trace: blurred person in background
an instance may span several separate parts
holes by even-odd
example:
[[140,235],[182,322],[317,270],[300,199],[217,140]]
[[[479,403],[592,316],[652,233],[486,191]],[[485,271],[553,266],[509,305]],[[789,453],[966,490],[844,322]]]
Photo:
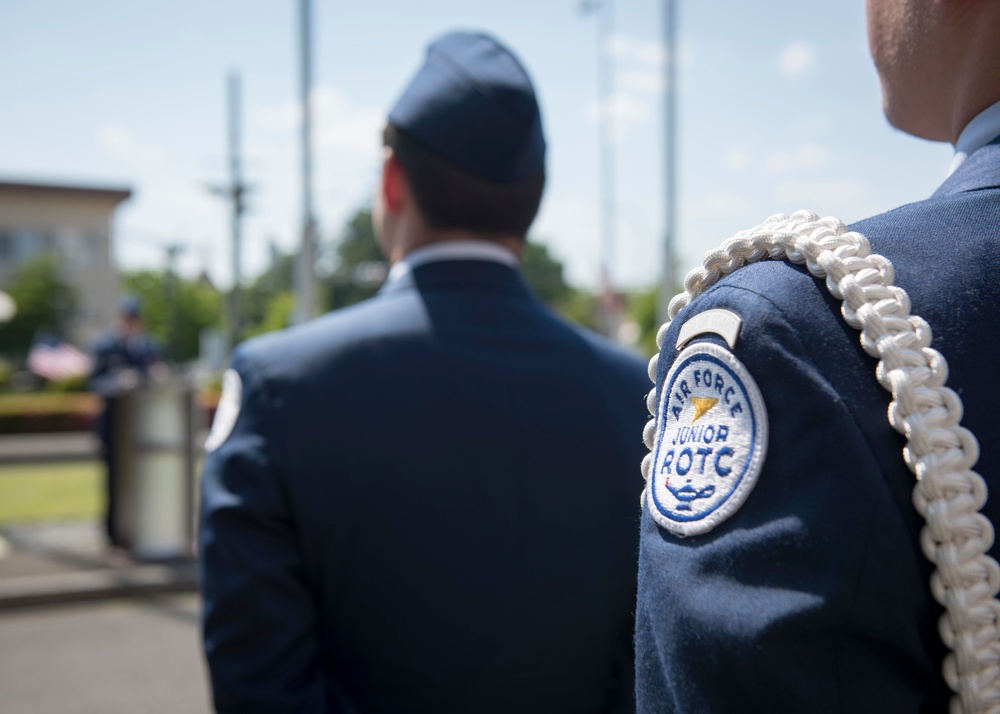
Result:
[[531,294],[517,268],[545,184],[545,141],[534,88],[511,51],[486,34],[452,33],[431,44],[424,62],[389,114],[381,178],[373,218],[380,246],[392,265],[386,285],[375,298],[291,329],[247,342],[235,352],[209,442],[202,482],[201,553],[204,643],[218,712],[628,712],[634,710],[632,632],[636,566],[638,471],[643,391],[648,381],[643,361],[554,316]]
[[102,446],[102,455],[106,468],[106,492],[105,529],[109,547],[118,548],[123,545],[116,527],[118,512],[117,493],[118,477],[115,452],[118,447],[115,438],[115,424],[117,400],[122,391],[133,388],[149,377],[151,369],[155,371],[162,362],[161,351],[153,339],[146,334],[139,300],[131,295],[120,300],[118,317],[114,325],[96,341],[93,347],[93,369],[90,379],[90,389],[104,399],[104,407],[96,422],[96,430]]
[[[643,507],[636,631],[638,709],[643,712],[947,712],[950,693],[941,670],[946,650],[937,628],[944,609],[933,598],[929,581],[934,568],[921,551],[923,520],[912,503],[915,479],[901,458],[906,441],[886,420],[889,396],[875,380],[876,360],[866,354],[824,283],[787,261],[763,261],[735,270],[678,313],[662,344],[657,381],[657,444]],[[978,437],[982,452],[976,469],[991,487],[1000,487],[1000,380],[997,369],[1000,244],[1000,3],[983,0],[868,0],[867,7],[869,41],[890,124],[919,138],[952,143],[956,151],[950,175],[931,197],[852,225],[895,267],[895,283],[909,294],[913,314],[925,318],[950,368],[948,383],[964,400],[964,424]],[[990,676],[996,666],[996,609],[987,602],[963,615],[980,633],[956,638],[975,642],[989,662],[984,672],[965,673],[996,707]],[[707,333],[683,347],[677,337],[709,322],[708,310],[726,311],[743,320],[735,345]],[[979,523],[967,517],[959,525],[964,543],[942,548],[962,577],[986,577],[990,570],[966,559]],[[931,433],[951,450],[938,464],[956,463],[958,442],[936,430]],[[992,498],[982,510],[995,525],[1000,517],[1000,499]],[[959,480],[948,487],[960,502],[973,500]],[[973,591],[949,591],[952,602],[978,601]],[[926,390],[903,391],[903,399],[926,399]],[[926,423],[944,429],[941,408]],[[750,488],[730,489],[740,477]]]

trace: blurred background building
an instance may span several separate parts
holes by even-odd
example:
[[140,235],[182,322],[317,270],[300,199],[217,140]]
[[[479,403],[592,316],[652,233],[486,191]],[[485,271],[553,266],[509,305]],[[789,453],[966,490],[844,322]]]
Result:
[[118,206],[132,195],[129,188],[101,188],[88,186],[0,181],[0,285],[10,282],[20,267],[47,254],[53,255],[57,260],[61,276],[77,295],[76,306],[64,326],[67,338],[79,345],[87,345],[114,320],[119,277],[113,259],[112,218]]

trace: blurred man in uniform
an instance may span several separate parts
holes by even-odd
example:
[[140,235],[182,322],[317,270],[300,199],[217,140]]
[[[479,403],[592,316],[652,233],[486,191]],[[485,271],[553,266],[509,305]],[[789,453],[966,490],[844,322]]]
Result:
[[[944,712],[950,693],[940,672],[945,651],[936,627],[943,609],[932,599],[928,580],[933,568],[919,547],[922,522],[911,501],[915,480],[901,458],[905,439],[890,427],[886,415],[889,396],[875,380],[875,360],[866,355],[825,284],[786,261],[764,261],[740,268],[678,313],[662,344],[657,375],[658,460],[654,460],[643,509],[636,635],[638,709],[643,712]],[[869,45],[882,83],[885,114],[894,126],[918,137],[955,144],[953,172],[930,198],[851,225],[895,265],[895,283],[909,293],[913,311],[933,327],[934,345],[950,362],[949,385],[965,399],[964,425],[977,435],[983,450],[977,469],[992,485],[1000,485],[1000,386],[993,349],[1000,334],[1000,280],[1000,4],[983,0],[868,0]],[[733,345],[711,328],[741,318],[742,330]],[[1000,500],[993,498],[983,511],[997,524]],[[748,488],[728,490],[741,477]]]
[[381,179],[373,218],[380,246],[392,265],[388,282],[375,298],[287,331],[251,341],[237,350],[227,376],[203,474],[201,547],[205,646],[216,706],[220,712],[621,712],[634,710],[632,628],[638,519],[636,509],[641,401],[647,381],[642,361],[555,317],[532,296],[516,267],[545,182],[545,144],[539,110],[529,76],[509,50],[487,35],[456,33],[439,38],[389,114]]
[[104,407],[96,423],[96,430],[102,446],[102,454],[106,469],[106,498],[105,529],[109,546],[118,547],[122,545],[117,528],[118,505],[117,500],[118,474],[116,460],[115,422],[119,395],[122,391],[133,387],[149,376],[150,368],[162,361],[161,353],[155,342],[146,334],[138,299],[131,296],[122,299],[116,324],[93,345],[94,365],[90,380],[90,389],[104,398]]

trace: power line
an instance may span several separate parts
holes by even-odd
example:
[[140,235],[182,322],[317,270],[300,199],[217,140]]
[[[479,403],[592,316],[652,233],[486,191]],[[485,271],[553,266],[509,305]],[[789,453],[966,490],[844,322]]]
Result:
[[228,348],[230,352],[240,340],[242,335],[241,288],[242,274],[242,217],[245,210],[244,198],[249,190],[242,177],[241,132],[241,86],[239,74],[233,71],[227,78],[227,96],[228,114],[227,119],[230,177],[229,185],[209,187],[211,192],[229,200],[231,208],[231,250],[233,283],[228,302],[229,322]]

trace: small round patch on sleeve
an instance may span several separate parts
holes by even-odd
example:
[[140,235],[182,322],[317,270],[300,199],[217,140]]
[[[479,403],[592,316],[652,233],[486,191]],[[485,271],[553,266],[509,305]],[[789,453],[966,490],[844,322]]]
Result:
[[210,433],[205,443],[205,452],[212,452],[221,446],[232,432],[240,413],[242,394],[242,383],[238,372],[233,369],[229,369],[224,373],[222,391]]
[[678,536],[691,536],[707,533],[734,514],[745,501],[760,475],[767,449],[768,431],[767,417],[761,393],[744,365],[729,351],[713,343],[695,343],[683,350],[675,361],[663,384],[659,402],[653,460],[646,498],[650,513],[658,524]]

